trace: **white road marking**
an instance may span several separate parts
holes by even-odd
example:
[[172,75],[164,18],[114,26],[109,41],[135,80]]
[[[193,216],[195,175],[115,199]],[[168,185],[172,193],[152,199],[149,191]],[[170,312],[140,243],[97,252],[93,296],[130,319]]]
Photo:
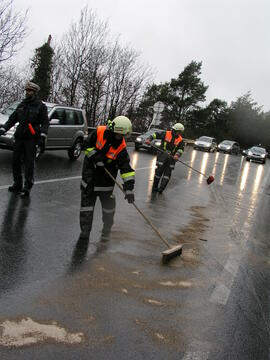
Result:
[[[34,184],[36,185],[48,183],[59,182],[74,180],[81,179],[81,176],[74,176],[72,177],[68,177],[60,178],[50,179],[37,181],[36,180]],[[142,167],[144,168],[139,168],[135,169],[135,171],[139,171],[147,169],[149,169],[152,167]],[[0,186],[0,190],[8,189],[7,188],[11,185],[2,185],[4,186]]]
[[186,352],[182,360],[207,360],[209,357],[209,352],[206,352],[196,351],[194,352]]
[[[210,302],[215,303],[222,305],[226,305],[227,302],[230,295],[231,289],[238,271],[242,257],[241,249],[235,249],[229,256],[227,260],[223,270],[221,274],[219,283],[214,289],[210,298]],[[241,248],[245,247],[250,232],[251,224],[245,222],[241,231],[242,234],[239,234],[242,236],[241,243]]]

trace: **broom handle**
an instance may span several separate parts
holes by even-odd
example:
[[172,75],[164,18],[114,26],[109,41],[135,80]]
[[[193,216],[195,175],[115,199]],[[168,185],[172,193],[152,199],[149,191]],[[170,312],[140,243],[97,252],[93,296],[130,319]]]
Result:
[[[154,225],[151,221],[137,206],[134,202],[132,204],[135,208],[156,233],[165,245],[169,248],[170,248],[170,246],[169,244],[161,234],[157,228]],[[105,171],[115,183],[122,192],[124,195],[125,193],[122,187],[118,182],[107,169],[105,166],[104,169]]]
[[[198,170],[192,167],[179,159],[177,161],[181,163],[194,171],[202,175],[207,178],[207,176]],[[172,156],[165,151],[153,145],[150,145],[157,150],[170,156],[171,158]]]

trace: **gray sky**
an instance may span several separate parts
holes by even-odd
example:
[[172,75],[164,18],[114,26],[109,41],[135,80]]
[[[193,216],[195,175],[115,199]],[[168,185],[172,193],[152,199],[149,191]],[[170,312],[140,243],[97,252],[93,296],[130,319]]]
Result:
[[154,69],[156,83],[164,82],[176,77],[191,60],[202,61],[202,79],[209,88],[207,92],[207,103],[216,97],[224,100],[229,103],[250,90],[253,99],[266,111],[270,111],[270,97],[269,93],[270,79],[269,65],[270,61],[270,0],[131,0],[14,0],[14,5],[17,10],[30,9],[28,24],[30,33],[19,56],[21,61],[32,57],[34,49],[46,42],[49,33],[56,40],[60,40],[63,33],[67,31],[71,22],[79,19],[81,9],[86,5],[96,11],[99,20],[107,20],[112,33],[116,35],[120,33],[123,44],[128,44],[141,53],[141,59]]

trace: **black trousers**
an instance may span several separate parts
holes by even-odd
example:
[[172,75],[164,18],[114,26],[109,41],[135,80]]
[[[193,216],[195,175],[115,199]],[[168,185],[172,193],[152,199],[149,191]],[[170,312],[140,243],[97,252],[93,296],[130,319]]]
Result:
[[87,186],[86,188],[81,188],[81,199],[80,220],[81,236],[85,237],[89,237],[92,227],[95,203],[96,203],[97,197],[99,197],[101,202],[102,208],[103,231],[107,232],[112,228],[115,211],[116,201],[115,203],[115,198],[111,191],[95,191],[92,189],[89,190]]
[[162,153],[163,154],[158,154],[157,158],[156,167],[153,184],[153,190],[156,191],[159,189],[164,190],[168,184],[171,176],[172,170],[174,169],[175,165],[175,161],[174,159],[167,155]]
[[16,139],[14,145],[12,165],[14,183],[19,186],[23,186],[22,166],[24,163],[24,172],[25,178],[24,187],[30,190],[32,188],[34,181],[34,171],[36,152],[36,143],[35,139]]

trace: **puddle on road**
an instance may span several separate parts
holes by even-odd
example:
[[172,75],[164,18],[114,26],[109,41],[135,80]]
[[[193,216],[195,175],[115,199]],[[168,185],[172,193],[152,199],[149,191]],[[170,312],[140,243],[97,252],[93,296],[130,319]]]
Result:
[[[208,226],[206,223],[210,220],[205,216],[204,216],[203,212],[205,208],[203,207],[193,206],[191,209],[192,221],[183,229],[181,229],[181,234],[176,236],[177,242],[184,245],[183,252],[181,256],[182,260],[196,263],[199,261],[199,254],[200,254],[199,250],[201,245],[199,240],[205,230]],[[187,247],[190,245],[192,248]]]
[[175,331],[170,327],[165,324],[164,328],[154,328],[151,323],[144,319],[139,319],[137,318],[133,320],[135,323],[146,336],[153,341],[163,345],[165,345],[176,348],[181,349],[185,348],[185,335],[179,332]]
[[69,333],[67,330],[53,322],[50,324],[42,324],[34,321],[30,317],[16,321],[6,320],[0,323],[0,346],[13,346],[18,347],[35,344],[43,342],[51,341],[55,341],[59,343],[70,344],[78,344],[82,342],[84,337],[83,333]]

